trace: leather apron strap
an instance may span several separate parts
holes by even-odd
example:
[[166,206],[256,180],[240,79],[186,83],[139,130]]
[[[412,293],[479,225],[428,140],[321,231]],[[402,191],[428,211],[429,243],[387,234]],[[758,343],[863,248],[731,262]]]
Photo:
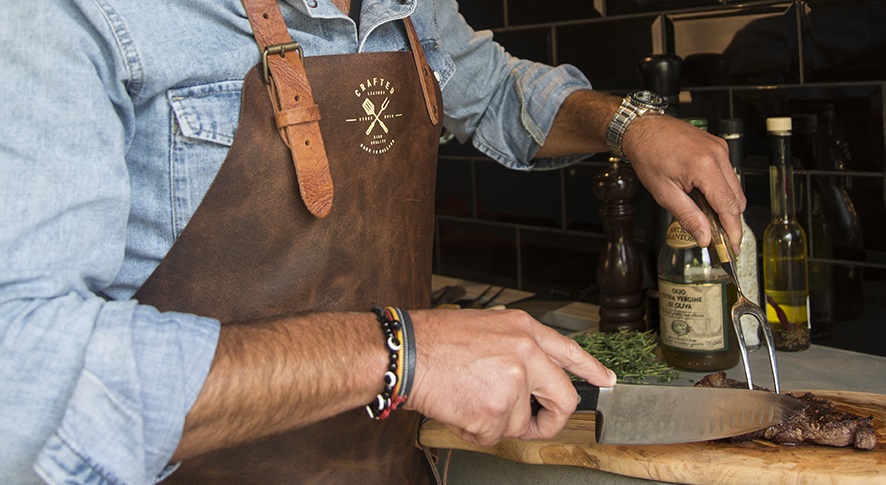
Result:
[[[298,43],[293,41],[285,25],[279,5],[276,0],[242,0],[263,60],[264,79],[270,86],[271,101],[274,107],[276,122],[284,141],[290,148],[299,182],[299,187],[304,203],[316,217],[326,217],[332,206],[334,191],[324,144],[319,128],[319,110],[315,103],[303,64],[303,54]],[[405,23],[416,65],[427,111],[432,124],[437,125],[440,116],[437,99],[433,94],[433,78],[411,20],[406,18]]]
[[[394,305],[406,308],[429,307],[436,161],[441,124],[431,123],[413,52],[395,52],[305,57],[303,66],[315,84],[311,93],[320,115],[319,127],[326,147],[329,173],[336,181],[336,209],[318,219],[295,190],[305,173],[293,168],[291,151],[279,135],[277,108],[268,95],[261,62],[250,70],[244,81],[239,125],[226,159],[196,212],[162,262],[134,297],[163,311],[183,311],[217,318],[225,324],[305,311],[344,310],[366,311],[374,305]],[[282,483],[433,483],[433,474],[422,451],[415,447],[420,415],[400,409],[383,422],[369,419],[361,408],[309,426],[188,460],[167,481],[173,483],[277,484]],[[436,82],[429,87],[435,106],[442,106]]]

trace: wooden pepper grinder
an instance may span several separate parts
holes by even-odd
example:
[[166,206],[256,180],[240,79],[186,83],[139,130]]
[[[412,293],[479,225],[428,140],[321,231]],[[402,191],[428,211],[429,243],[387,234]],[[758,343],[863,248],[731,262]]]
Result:
[[631,166],[616,157],[611,157],[609,167],[594,178],[594,190],[596,198],[602,202],[600,210],[604,227],[605,243],[599,258],[597,272],[597,284],[601,292],[599,329],[604,332],[616,332],[620,330],[632,330],[645,331],[647,327],[645,319],[645,298],[642,290],[643,278],[642,263],[633,243],[633,225],[636,209],[632,202],[638,191],[638,181]]

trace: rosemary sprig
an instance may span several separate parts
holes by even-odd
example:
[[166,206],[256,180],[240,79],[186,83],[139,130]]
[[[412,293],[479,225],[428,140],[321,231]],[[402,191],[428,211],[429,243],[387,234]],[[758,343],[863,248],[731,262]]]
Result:
[[623,330],[615,333],[599,332],[588,334],[581,334],[573,337],[584,349],[617,374],[618,382],[629,383],[642,383],[651,378],[657,378],[659,382],[669,382],[680,377],[679,373],[660,360],[656,354],[657,346],[654,331],[641,332]]

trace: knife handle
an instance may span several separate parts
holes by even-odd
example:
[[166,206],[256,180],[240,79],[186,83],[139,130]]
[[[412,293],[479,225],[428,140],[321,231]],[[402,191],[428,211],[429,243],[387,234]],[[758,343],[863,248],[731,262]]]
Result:
[[[584,381],[572,381],[573,385],[580,397],[580,400],[575,411],[592,411],[597,409],[600,388]],[[541,408],[541,404],[533,397],[531,400],[531,409],[532,415],[536,415]]]

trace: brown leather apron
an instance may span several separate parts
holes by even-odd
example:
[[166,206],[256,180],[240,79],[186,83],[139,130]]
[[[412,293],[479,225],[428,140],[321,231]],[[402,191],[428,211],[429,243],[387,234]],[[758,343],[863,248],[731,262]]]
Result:
[[[188,312],[213,317],[227,323],[305,311],[342,310],[367,311],[374,305],[394,305],[409,309],[429,307],[435,172],[440,125],[430,106],[441,106],[438,83],[423,88],[419,78],[429,70],[409,19],[404,22],[413,51],[312,57],[304,58],[312,95],[319,109],[320,127],[335,191],[334,203],[326,217],[316,217],[307,206],[305,186],[300,189],[291,151],[281,136],[279,108],[272,105],[261,62],[246,74],[239,125],[229,153],[196,213],[159,266],[134,297],[163,311]],[[169,479],[169,483],[352,483],[423,484],[432,482],[430,467],[416,443],[420,415],[400,409],[383,421],[371,420],[362,408],[292,431],[187,460]],[[298,61],[297,53],[291,52],[286,62]],[[366,345],[383,345],[380,329],[379,340]]]

